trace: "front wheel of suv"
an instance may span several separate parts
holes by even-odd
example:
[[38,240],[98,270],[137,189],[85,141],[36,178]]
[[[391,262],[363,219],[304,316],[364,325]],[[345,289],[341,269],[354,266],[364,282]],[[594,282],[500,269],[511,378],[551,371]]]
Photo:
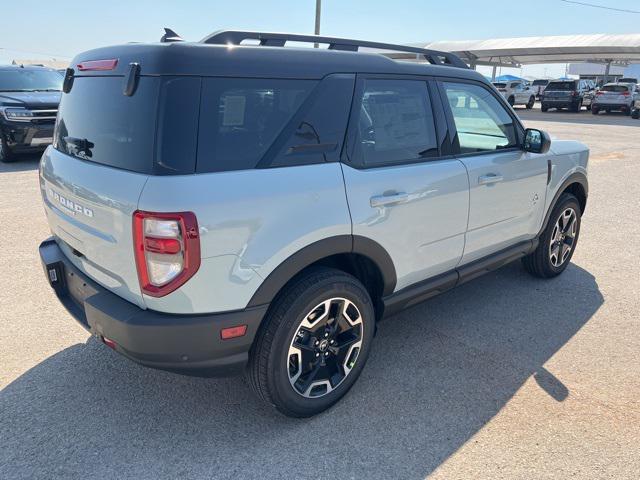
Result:
[[542,278],[551,278],[557,276],[566,269],[577,246],[581,222],[581,209],[577,199],[573,194],[565,193],[560,196],[552,211],[547,225],[540,237],[538,246],[535,251],[523,258],[522,262],[526,270],[533,275]]
[[528,103],[526,104],[526,108],[528,109],[532,109],[535,103],[535,97],[533,96],[531,96]]
[[339,270],[324,268],[313,268],[297,276],[283,290],[271,306],[252,349],[247,372],[249,383],[260,398],[273,405],[283,414],[293,417],[308,417],[319,413],[329,408],[346,394],[359,376],[367,359],[374,335],[375,317],[372,301],[366,289],[357,279]]
[[13,162],[16,158],[7,145],[5,139],[0,134],[0,162],[7,163]]
[[582,100],[579,100],[577,104],[576,104],[570,109],[575,113],[580,113],[582,108]]

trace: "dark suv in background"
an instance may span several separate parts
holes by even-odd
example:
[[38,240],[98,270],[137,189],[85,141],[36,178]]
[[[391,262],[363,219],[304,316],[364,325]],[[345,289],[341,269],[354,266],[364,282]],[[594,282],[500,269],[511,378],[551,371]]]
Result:
[[44,67],[34,66],[15,66],[0,66],[0,161],[5,162],[15,161],[17,153],[39,152],[44,150],[52,141],[54,125],[60,100],[63,77],[58,71]]
[[566,108],[574,112],[580,112],[586,100],[590,105],[591,94],[594,89],[593,84],[587,80],[556,80],[549,82],[541,97],[541,111],[545,112],[552,108],[559,109]]

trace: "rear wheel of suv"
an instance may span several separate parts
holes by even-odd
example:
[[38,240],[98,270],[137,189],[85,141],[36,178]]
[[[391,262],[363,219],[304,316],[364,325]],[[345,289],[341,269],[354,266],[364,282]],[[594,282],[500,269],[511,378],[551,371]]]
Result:
[[540,237],[538,246],[534,252],[523,258],[522,262],[526,270],[533,275],[542,278],[551,278],[557,276],[565,270],[569,263],[577,245],[580,230],[581,218],[581,209],[577,199],[573,194],[565,193],[560,196],[552,211],[547,226]]
[[308,417],[324,411],[342,398],[356,381],[366,362],[373,338],[375,325],[374,309],[368,292],[357,279],[339,270],[324,268],[314,268],[293,279],[277,297],[262,325],[251,354],[247,372],[248,381],[260,398],[273,405],[283,414],[293,417]]
[[541,111],[543,112],[547,112],[548,110],[548,106],[544,104],[542,104],[541,107]]
[[592,106],[591,111],[592,114],[594,115],[598,115],[599,113],[599,108],[594,106]]
[[513,96],[509,96],[507,102],[508,100],[509,105],[513,107],[515,103],[515,98]]
[[11,151],[6,144],[5,140],[0,134],[0,162],[9,163],[15,161],[16,157]]
[[528,103],[526,104],[526,108],[528,109],[532,109],[535,103],[535,97],[533,96],[531,96]]

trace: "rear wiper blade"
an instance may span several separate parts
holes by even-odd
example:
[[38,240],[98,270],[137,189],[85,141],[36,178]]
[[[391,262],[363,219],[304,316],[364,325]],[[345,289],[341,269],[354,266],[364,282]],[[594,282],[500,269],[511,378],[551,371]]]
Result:
[[96,145],[85,138],[79,138],[67,136],[64,138],[65,144],[72,145],[77,153],[84,152],[87,156],[91,157],[91,149]]

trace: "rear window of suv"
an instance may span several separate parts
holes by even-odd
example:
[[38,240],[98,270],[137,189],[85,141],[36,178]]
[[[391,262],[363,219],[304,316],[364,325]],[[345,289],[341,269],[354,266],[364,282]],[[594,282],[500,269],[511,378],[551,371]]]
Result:
[[607,92],[614,92],[621,93],[626,92],[628,91],[628,87],[624,85],[604,85],[601,90]]
[[550,82],[545,90],[550,91],[571,91],[576,89],[576,83],[572,81],[567,81],[569,82]]
[[123,77],[117,76],[105,77],[75,77],[70,93],[63,95],[59,109],[58,118],[54,135],[54,148],[74,157],[112,167],[143,173],[151,173],[153,168],[158,96],[160,81],[159,77],[141,77],[134,96],[123,96]]

